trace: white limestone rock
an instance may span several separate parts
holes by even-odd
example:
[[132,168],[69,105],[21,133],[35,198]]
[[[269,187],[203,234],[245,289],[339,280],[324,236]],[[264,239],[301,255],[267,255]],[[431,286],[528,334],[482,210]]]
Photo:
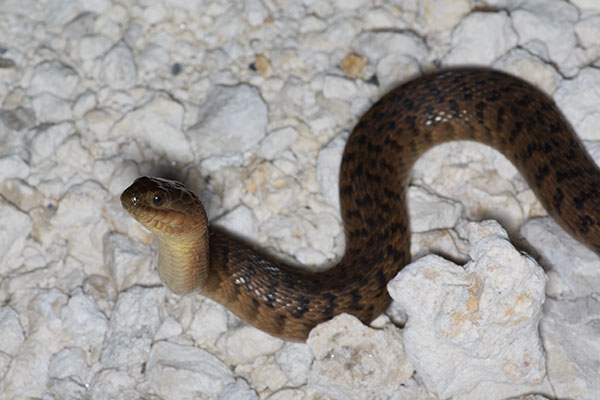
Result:
[[21,315],[27,331],[27,336],[25,340],[16,350],[7,372],[0,381],[0,392],[7,398],[41,397],[49,378],[48,373],[51,357],[69,342],[69,336],[63,327],[60,316],[60,311],[67,300],[67,296],[55,289],[38,291],[31,297]]
[[597,1],[593,0],[572,0],[572,3],[584,10],[588,10],[593,11],[600,12],[600,5]]
[[[452,48],[449,54],[444,58],[444,64],[449,65],[471,64],[482,65],[488,65],[517,44],[518,38],[512,27],[512,22],[509,16],[505,11],[495,13],[479,12],[471,13],[464,18],[456,29],[452,32]],[[486,31],[486,35],[481,33]]]
[[85,278],[82,286],[84,293],[91,297],[102,312],[106,315],[110,315],[114,306],[118,295],[115,286],[108,277],[97,274],[91,274]]
[[546,64],[544,61],[523,49],[517,48],[508,52],[494,63],[494,67],[512,74],[525,80],[531,83],[545,92],[550,95],[554,93],[561,83],[563,78],[557,70],[551,65]]
[[597,339],[600,335],[600,328],[597,322],[600,318],[600,302],[596,295],[580,297],[576,299],[563,299],[559,300],[548,298],[544,308],[544,317],[540,325],[543,342],[547,355],[547,369],[548,377],[552,384],[552,398],[562,398],[595,399],[600,391],[600,372],[597,367],[600,362],[600,345]]
[[[557,95],[561,107],[595,153],[599,103],[594,89],[600,85],[592,67],[598,63],[597,19],[600,6],[597,0],[516,1],[512,0],[300,1],[239,0],[236,4],[211,0],[137,0],[114,2],[107,0],[2,0],[0,4],[0,259],[0,398],[81,399],[169,398],[179,391],[196,398],[293,399],[367,397],[363,392],[344,389],[335,381],[311,386],[313,357],[308,345],[285,343],[254,334],[225,308],[199,296],[174,297],[157,284],[157,274],[142,259],[156,261],[146,243],[152,238],[122,211],[117,196],[136,176],[171,167],[199,182],[206,177],[213,218],[230,209],[251,236],[258,232],[259,242],[306,263],[332,262],[344,246],[338,212],[338,164],[347,135],[362,112],[392,86],[455,57],[460,62],[477,62],[512,72]],[[558,240],[568,256],[559,256],[552,234],[537,231],[555,266],[551,268],[547,294],[562,299],[549,301],[542,327],[549,377],[539,386],[494,383],[454,396],[461,400],[474,400],[539,392],[548,397],[596,399],[598,391],[597,304],[594,298],[596,260],[581,255],[565,240]],[[524,218],[543,213],[511,166],[494,152],[461,143],[435,154],[420,169],[440,172],[432,178],[415,169],[413,183],[443,198],[461,199],[466,218],[499,217],[512,233]],[[429,253],[432,246],[456,260],[462,260],[469,243],[450,228],[454,215],[437,225],[435,210],[420,210],[412,223],[423,233],[413,233],[413,256]],[[192,344],[226,359],[233,373],[222,370],[222,387],[207,385],[207,393],[193,393],[194,376],[208,379],[193,353],[188,364],[177,363],[177,352],[196,351]],[[418,373],[384,398],[430,400]],[[362,79],[347,82],[339,65],[352,52],[367,59]],[[152,343],[167,339],[181,348],[153,364],[148,363]],[[123,297],[134,290],[157,292],[157,298],[139,300],[153,311]],[[269,77],[248,67],[260,54],[271,62]],[[198,138],[192,125],[223,128],[216,134]],[[219,103],[212,96],[225,86],[232,97]],[[173,62],[182,66],[179,74],[170,73]],[[152,386],[165,383],[162,396]],[[160,376],[160,382],[150,381],[151,372]],[[252,351],[237,349],[239,341]],[[584,275],[562,274],[568,269]],[[121,240],[124,232],[135,239]],[[227,355],[227,346],[238,353]]]
[[89,383],[91,372],[87,363],[85,350],[75,347],[73,348],[64,348],[60,351],[52,356],[49,367],[49,376],[54,379],[64,379],[69,378],[75,380],[78,384],[83,385]]
[[148,23],[153,24],[157,24],[163,21],[167,16],[167,10],[161,2],[150,2],[145,4],[146,6],[143,13],[144,18]]
[[73,106],[73,114],[76,118],[80,118],[86,113],[96,107],[97,103],[97,98],[95,93],[89,90],[83,93],[79,96],[77,98]]
[[191,346],[187,346],[161,341],[153,344],[148,360],[147,369],[148,380],[154,392],[163,398],[175,398],[183,400],[190,399],[196,399],[200,395],[216,397],[226,385],[233,383],[234,379],[228,366],[213,355],[201,349]]
[[37,164],[49,157],[50,157],[56,154],[60,146],[65,142],[67,138],[75,133],[75,126],[70,122],[63,122],[58,124],[48,125],[40,125],[28,133],[31,137],[30,141],[31,161],[32,164]]
[[169,52],[162,46],[155,43],[150,43],[143,48],[136,56],[136,60],[140,70],[140,73],[147,74],[156,69],[167,66],[170,62]]
[[106,11],[107,9],[111,4],[110,0],[86,0],[85,2],[81,2],[81,6],[85,8],[85,10],[87,10],[94,13],[101,13]]
[[326,98],[337,98],[347,100],[351,100],[355,95],[357,91],[357,87],[353,80],[340,76],[328,75],[324,78],[323,87],[323,96]]
[[20,298],[23,296],[28,297],[31,293],[32,288],[56,288],[66,293],[70,292],[82,283],[85,275],[82,267],[82,263],[74,258],[66,255],[66,247],[63,241],[59,239],[49,244],[53,249],[47,253],[42,249],[45,247],[34,244],[27,245],[23,251],[24,261],[20,268],[20,273],[11,280],[7,289],[2,295],[7,297]]
[[372,60],[378,60],[385,56],[392,54],[406,55],[414,59],[421,65],[427,63],[429,56],[426,45],[423,39],[411,33],[405,32],[401,33],[383,32],[368,32],[360,35],[357,39],[355,46],[363,54]]
[[[23,180],[9,178],[0,185],[0,192],[5,198],[19,209],[28,213],[30,213],[34,208],[39,207],[40,202],[43,201],[41,192],[36,188],[29,185]],[[0,168],[2,165],[2,160],[0,157]],[[52,207],[51,202],[47,206]],[[37,264],[38,268],[41,264]]]
[[83,116],[83,121],[85,126],[85,130],[99,139],[103,139],[110,138],[111,133],[111,129],[115,124],[120,116],[112,110],[106,109],[93,109],[86,112]]
[[42,93],[33,98],[32,105],[36,115],[36,119],[41,123],[56,123],[72,119],[71,105],[66,101],[59,98],[49,93]]
[[186,331],[193,339],[195,343],[201,346],[214,345],[218,338],[228,330],[228,316],[229,312],[222,306],[206,298],[194,313],[193,318]]
[[381,58],[377,64],[376,71],[382,93],[393,89],[401,83],[412,77],[417,76],[421,70],[421,65],[412,56],[403,54],[392,53]]
[[256,239],[258,236],[258,222],[252,211],[247,207],[243,205],[240,205],[215,221],[215,224],[248,239]]
[[[335,398],[321,392],[312,388],[304,389],[306,388],[300,388],[298,389],[283,389],[273,394],[268,397],[269,400],[301,400],[313,397],[319,398],[321,395],[324,398]],[[343,396],[339,398],[344,398]]]
[[[331,252],[338,244],[338,240],[342,234],[342,227],[338,218],[329,212],[319,212],[314,215],[307,213],[304,219],[300,219],[300,228],[306,238],[306,247],[311,250],[325,254]],[[320,264],[324,263],[326,260],[325,256],[317,262]]]
[[600,93],[597,89],[600,85],[600,71],[596,68],[589,67],[581,70],[575,78],[568,80],[564,80],[554,95],[554,99],[563,113],[568,116],[570,122],[580,138],[590,140],[598,140],[598,127],[600,123]]
[[184,162],[190,162],[193,158],[188,140],[182,129],[184,111],[181,104],[163,96],[157,95],[138,108],[126,114],[110,131],[110,137],[121,140],[128,138],[136,140],[140,145],[150,147],[155,154],[162,154],[169,160]]
[[93,181],[86,181],[80,184],[72,186],[59,202],[57,206],[56,212],[52,217],[51,223],[58,228],[65,229],[74,229],[98,223],[101,218],[98,214],[98,210],[102,209],[107,199],[106,192],[102,186]]
[[235,372],[248,380],[248,381],[256,391],[260,393],[275,392],[287,386],[289,382],[272,355],[258,357],[250,364],[236,366]]
[[322,264],[328,260],[325,254],[319,251],[307,247],[303,247],[293,253],[294,258],[303,265],[313,266]]
[[323,30],[312,34],[305,35],[301,39],[300,49],[305,49],[309,52],[321,51],[329,53],[342,46],[348,46],[359,32],[359,27],[349,18],[345,18],[341,17],[332,22],[325,25]]
[[[403,333],[404,345],[407,356],[430,391],[441,398],[468,393],[484,382],[488,389],[497,384],[517,384],[538,385],[545,375],[545,356],[538,334],[538,326],[541,316],[541,308],[544,298],[545,274],[533,259],[515,250],[508,240],[506,232],[494,221],[479,223],[468,223],[462,228],[472,245],[470,253],[472,261],[463,267],[433,255],[427,256],[405,267],[388,285],[391,297],[407,310],[409,318]],[[505,398],[503,393],[494,398]]]
[[454,28],[471,9],[471,5],[468,0],[426,0],[419,3],[425,20],[429,28],[433,31],[442,31]]
[[[244,178],[245,188],[250,189],[252,194],[242,197],[251,204],[254,203],[256,209],[255,214],[261,220],[275,214],[289,214],[289,210],[297,205],[297,197],[302,189],[301,185],[302,173],[298,177],[285,173],[282,169],[274,167],[271,163],[262,163],[253,172],[251,176]],[[235,199],[226,197],[224,199],[224,204]]]
[[348,314],[340,314],[333,319],[317,326],[310,332],[307,343],[314,355],[315,360],[312,365],[309,375],[309,384],[317,386],[337,398],[374,397],[389,396],[411,377],[414,371],[404,354],[401,331],[392,325],[382,329],[373,329],[364,325],[355,317]]
[[101,62],[101,79],[113,89],[129,89],[135,85],[137,77],[137,68],[130,48],[123,40],[114,46],[104,56]]
[[366,23],[365,28],[369,30],[378,30],[388,29],[395,26],[396,22],[395,16],[390,13],[385,7],[375,7],[377,8],[372,8],[367,11],[365,18]]
[[86,12],[82,12],[64,26],[64,33],[65,37],[70,38],[80,38],[83,36],[92,32],[94,27],[94,23],[97,16],[94,12]]
[[[278,215],[275,215],[271,218],[270,218],[261,225],[261,228],[270,234],[273,238],[277,240],[279,239],[284,240],[287,238],[290,240],[294,240],[294,232],[297,232],[299,228],[296,223],[292,218]],[[294,249],[298,249],[294,247]]]
[[61,98],[67,99],[74,95],[76,89],[80,81],[78,74],[74,69],[56,60],[52,60],[42,62],[35,67],[31,81],[28,88],[29,94],[34,96],[44,92],[47,92]]
[[183,10],[188,12],[197,13],[202,11],[206,7],[205,0],[165,0],[164,3],[168,8],[175,8]]
[[72,170],[77,170],[84,171],[88,173],[91,171],[91,166],[93,163],[93,158],[89,150],[85,146],[85,142],[77,135],[71,135],[65,142],[61,144],[56,153],[55,157],[62,162],[60,166],[57,167],[57,173],[62,175],[66,179],[73,179],[74,174]]
[[260,142],[266,136],[267,122],[267,108],[257,89],[245,84],[241,84],[233,87],[218,87],[210,95],[207,101],[202,107],[198,123],[189,129],[189,134],[196,154],[203,158],[211,156],[228,156],[238,154],[248,150]]
[[7,202],[4,201],[0,203],[0,253],[2,257],[0,261],[0,275],[4,276],[13,271],[18,269],[22,262],[22,252],[28,237],[31,233],[33,228],[33,221],[29,215],[19,210]]
[[50,28],[58,28],[58,29],[76,17],[81,8],[77,6],[77,3],[71,0],[63,1],[65,0],[54,3],[51,3],[44,7],[42,15],[46,20],[46,25]]
[[512,19],[514,28],[518,35],[520,45],[524,45],[533,41],[541,41],[546,48],[550,60],[560,67],[573,50],[576,44],[576,38],[574,32],[574,25],[578,17],[578,12],[576,7],[565,1],[556,1],[551,4],[545,1],[536,0],[523,3],[521,7],[511,12]]
[[[31,128],[35,123],[35,116],[32,110],[28,108],[18,107],[12,110],[0,109],[0,127],[3,129],[15,131],[22,131]],[[22,97],[18,96],[19,98],[15,100],[19,102],[23,101],[24,95]],[[18,138],[13,136],[14,139],[18,142]]]
[[368,1],[369,0],[333,0],[333,6],[338,9],[341,10],[347,11],[348,10],[354,10],[358,9],[367,5]]
[[317,177],[319,184],[320,191],[323,195],[327,203],[339,210],[340,208],[338,183],[339,179],[339,172],[343,151],[348,135],[344,134],[337,137],[326,146],[320,150],[317,162]]
[[104,313],[100,310],[94,299],[87,295],[80,289],[76,289],[66,304],[61,311],[61,316],[65,330],[70,334],[71,338],[70,344],[78,348],[83,350],[92,357],[97,358],[100,354],[107,329],[108,323],[107,318]]
[[140,396],[139,392],[135,389],[137,382],[135,378],[119,369],[101,369],[94,377],[89,387],[88,392],[90,398],[101,400],[128,399],[138,399]]
[[247,382],[242,379],[237,379],[235,382],[228,385],[220,392],[218,399],[221,400],[258,400],[259,398],[256,392],[250,388]]
[[261,0],[245,0],[244,5],[244,9],[246,17],[248,21],[251,26],[257,26],[261,25],[268,15],[268,10],[264,6]]
[[243,325],[237,329],[227,331],[217,342],[217,347],[222,354],[226,362],[233,364],[241,364],[248,363],[261,356],[272,354],[281,348],[284,344],[283,340],[276,338],[248,325]]
[[43,344],[35,340],[30,340],[20,347],[18,352],[13,356],[4,376],[0,383],[0,392],[7,398],[18,398],[29,397],[33,398],[41,396],[48,380],[48,365],[50,360],[51,354],[45,349]]
[[2,337],[2,341],[0,341],[0,352],[6,353],[10,355],[14,355],[18,348],[23,342],[25,339],[23,328],[20,323],[17,312],[9,306],[0,307],[0,337]]
[[591,48],[600,46],[597,40],[598,37],[600,37],[600,15],[592,15],[582,19],[575,24],[575,32],[577,36],[578,41],[585,47]]
[[207,173],[213,173],[217,171],[226,167],[238,167],[242,166],[244,160],[242,154],[235,154],[235,155],[212,157],[204,160],[200,162],[200,168]]
[[463,204],[433,195],[424,189],[416,186],[411,186],[408,191],[408,196],[410,207],[410,215],[411,213],[410,226],[412,232],[425,232],[437,229],[451,228],[456,225],[463,211]]
[[292,127],[284,127],[268,134],[260,143],[260,154],[266,159],[271,160],[278,156],[296,141],[298,137],[298,131]]
[[46,399],[46,398],[55,399],[74,399],[85,398],[87,394],[86,386],[78,383],[74,380],[70,378],[61,379],[53,378],[48,381],[47,389],[41,398]]
[[105,263],[109,271],[114,283],[119,291],[125,290],[132,286],[141,284],[146,286],[159,285],[160,282],[154,261],[157,257],[156,253],[150,245],[134,241],[127,236],[116,232],[111,232],[105,237],[103,246]]
[[162,288],[147,289],[139,287],[135,287],[120,293],[109,322],[100,360],[103,368],[119,368],[136,367],[147,361],[151,348],[152,340],[159,327],[161,319],[164,313],[163,298],[166,289]]
[[113,45],[113,41],[108,37],[104,35],[88,35],[83,37],[79,40],[78,49],[78,53],[79,57],[83,60],[91,60],[96,58],[106,53]]
[[279,366],[289,381],[294,386],[299,386],[303,385],[307,382],[310,369],[314,359],[311,349],[304,343],[298,343],[288,342],[275,354],[275,358]]
[[35,9],[35,4],[36,4],[35,0],[7,0],[0,3],[0,11],[8,13],[13,13],[17,14],[22,13],[27,13],[31,12],[31,10]]
[[535,213],[535,197],[518,196],[514,191],[527,193],[527,186],[518,176],[516,168],[503,156],[492,148],[479,143],[471,142],[449,142],[435,147],[422,156],[416,163],[412,172],[412,180],[415,185],[421,186],[441,197],[460,200],[464,208],[464,213],[467,219],[481,220],[483,218],[493,218],[501,221],[511,233],[516,231],[527,216]]
[[[115,90],[109,87],[105,87],[97,92],[98,98],[98,102],[106,108],[114,109],[114,111],[118,110],[118,115],[121,116],[125,113],[132,111],[133,109],[145,105],[146,101],[150,101],[159,96],[165,94],[158,91],[148,91],[142,87],[137,90],[131,89],[130,91],[122,90]],[[168,95],[164,97],[171,99]]]
[[171,316],[167,316],[162,322],[156,334],[153,339],[155,341],[167,340],[179,336],[183,331],[183,330],[179,322],[175,318]]
[[[282,249],[285,253],[293,254],[295,258],[303,264],[317,266],[326,262],[328,259],[325,254],[340,245],[340,241],[343,241],[341,226],[338,219],[328,212],[316,213],[313,220],[311,215],[307,215],[301,218],[297,218],[275,215],[264,222],[260,227],[271,237],[277,242],[278,247]],[[301,214],[312,214],[309,210]]]
[[597,293],[600,282],[600,260],[596,254],[562,230],[555,221],[548,217],[529,220],[522,226],[520,231],[523,236],[539,253],[542,264],[550,269],[549,274],[550,280],[547,287],[547,293],[552,296],[569,298],[591,296]]

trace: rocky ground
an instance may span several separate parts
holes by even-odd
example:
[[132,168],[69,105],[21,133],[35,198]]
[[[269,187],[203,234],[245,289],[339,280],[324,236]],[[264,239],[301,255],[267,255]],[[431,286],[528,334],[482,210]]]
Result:
[[151,236],[122,210],[118,195],[139,175],[149,174],[181,178],[200,194],[213,221],[298,264],[324,269],[342,255],[344,242],[337,195],[338,164],[349,131],[369,105],[401,81],[442,66],[479,65],[504,70],[528,80],[552,96],[596,159],[600,158],[600,4],[594,0],[393,0],[214,0],[0,0],[0,398],[89,399],[501,399],[517,397],[597,399],[600,394],[600,259],[564,234],[546,214],[514,167],[500,154],[480,144],[450,143],[430,151],[416,165],[409,195],[415,261],[388,286],[397,302],[369,328],[345,315],[315,329],[307,344],[285,343],[248,326],[219,305],[198,295],[178,297],[162,287],[156,273],[156,250]]

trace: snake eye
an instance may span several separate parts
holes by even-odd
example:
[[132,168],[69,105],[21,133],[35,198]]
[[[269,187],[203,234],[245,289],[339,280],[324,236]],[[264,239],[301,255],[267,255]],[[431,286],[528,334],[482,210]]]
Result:
[[155,193],[152,199],[152,201],[154,205],[159,207],[163,205],[165,201],[165,197],[164,195],[160,193]]

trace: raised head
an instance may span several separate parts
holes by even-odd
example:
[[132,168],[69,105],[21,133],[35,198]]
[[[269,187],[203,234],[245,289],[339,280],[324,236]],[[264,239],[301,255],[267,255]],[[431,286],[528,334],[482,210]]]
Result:
[[139,177],[122,194],[120,199],[123,207],[130,215],[152,232],[162,236],[177,236],[190,234],[206,228],[208,224],[206,214],[201,202],[196,195],[181,183],[176,181],[152,177]]
[[205,288],[208,275],[209,263],[209,236],[208,223],[205,211],[200,201],[196,195],[179,182],[160,178],[148,177],[140,177],[121,194],[121,202],[124,209],[136,220],[158,236],[159,252],[158,272],[161,279],[170,290],[178,294],[184,294]]

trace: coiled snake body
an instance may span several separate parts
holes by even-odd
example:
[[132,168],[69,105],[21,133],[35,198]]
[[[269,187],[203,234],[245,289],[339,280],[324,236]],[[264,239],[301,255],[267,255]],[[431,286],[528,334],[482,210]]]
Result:
[[490,145],[500,151],[516,165],[548,212],[566,231],[598,253],[600,249],[600,171],[552,100],[530,84],[501,72],[471,68],[435,72],[405,83],[385,96],[370,108],[357,124],[346,145],[342,158],[339,189],[346,240],[345,254],[336,266],[324,272],[310,273],[271,260],[229,234],[208,226],[206,215],[198,198],[180,183],[149,177],[138,178],[121,196],[122,205],[138,221],[158,235],[160,278],[173,292],[181,294],[197,291],[224,305],[247,322],[272,335],[289,340],[303,341],[314,326],[343,312],[351,313],[368,324],[391,304],[385,286],[410,260],[410,235],[406,196],[412,166],[419,156],[435,145],[451,140],[471,140]]

